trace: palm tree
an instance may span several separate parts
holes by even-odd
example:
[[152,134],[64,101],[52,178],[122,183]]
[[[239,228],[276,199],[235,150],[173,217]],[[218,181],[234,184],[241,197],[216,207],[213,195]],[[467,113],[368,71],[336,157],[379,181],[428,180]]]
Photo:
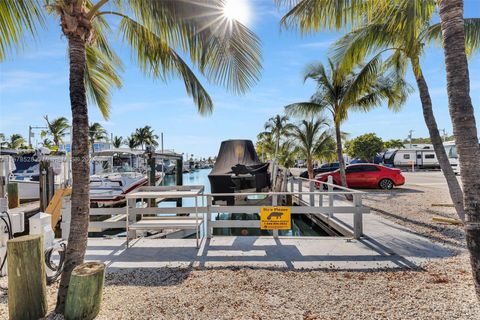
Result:
[[158,135],[154,134],[154,130],[149,126],[146,126],[141,128],[137,128],[134,134],[132,134],[136,137],[134,138],[144,151],[145,146],[150,145],[154,146],[158,146],[158,142],[155,140],[158,139]]
[[256,150],[257,154],[261,154],[262,156],[262,161],[265,161],[267,159],[272,159],[275,152],[275,143],[272,132],[262,132],[257,135]]
[[57,148],[52,141],[48,138],[44,138],[41,143],[43,147],[47,148],[51,150],[53,149],[58,150],[58,146]]
[[[448,159],[433,111],[429,90],[420,65],[420,60],[425,44],[435,39],[439,39],[441,35],[440,23],[430,25],[435,9],[435,3],[430,3],[426,1],[424,5],[427,10],[423,12],[418,10],[417,5],[414,1],[408,1],[397,9],[389,14],[389,18],[371,22],[357,28],[340,39],[335,45],[336,59],[348,68],[351,65],[364,60],[367,55],[376,54],[376,56],[383,55],[387,52],[391,53],[389,60],[404,78],[408,64],[410,64],[417,83],[425,122],[440,166],[447,181],[451,197],[460,218],[464,221],[464,210],[462,190]],[[466,19],[465,23],[469,26],[467,41],[470,50],[474,50],[480,43],[480,19]],[[407,23],[403,23],[404,16],[410,17]]]
[[335,64],[329,58],[329,71],[321,63],[308,66],[304,76],[305,81],[311,79],[317,82],[318,90],[309,102],[294,103],[285,107],[287,114],[306,115],[321,114],[325,111],[330,112],[335,128],[336,151],[340,167],[341,186],[347,186],[346,180],[345,165],[343,154],[341,125],[348,117],[349,111],[362,111],[366,112],[379,105],[384,101],[388,101],[388,107],[397,111],[406,99],[408,88],[402,79],[397,79],[395,73],[387,73],[381,60],[377,57],[364,66],[353,70],[342,69],[339,64]]
[[464,196],[465,213],[467,218],[465,224],[466,241],[471,255],[471,263],[477,297],[480,301],[480,191],[480,169],[478,165],[478,160],[480,156],[480,148],[474,111],[470,95],[469,75],[465,44],[465,39],[467,35],[467,25],[463,17],[463,0],[452,0],[450,1],[443,1],[439,3],[447,77],[447,88],[449,104],[449,110],[452,121],[457,150],[459,156]]
[[9,139],[10,140],[5,143],[8,149],[19,149],[25,146],[25,141],[23,137],[19,134],[12,134]]
[[289,168],[293,167],[295,165],[295,161],[297,158],[298,153],[298,149],[294,140],[293,139],[290,139],[283,141],[280,146],[278,152],[278,163],[282,166],[288,169]]
[[[111,88],[122,85],[117,73],[123,68],[120,59],[111,48],[109,41],[117,28],[122,38],[131,48],[142,71],[155,79],[167,80],[175,75],[183,79],[187,94],[192,97],[201,114],[212,112],[213,102],[182,56],[189,57],[191,61],[208,80],[224,86],[233,93],[244,93],[257,82],[261,67],[260,46],[258,38],[242,24],[226,16],[223,9],[225,4],[223,0],[212,0],[172,1],[168,0],[146,1],[129,0],[121,1],[97,0],[45,0],[45,5],[36,0],[2,1],[0,5],[1,16],[0,23],[1,36],[0,61],[17,48],[21,48],[27,36],[37,36],[39,26],[45,26],[44,11],[60,19],[62,31],[68,41],[70,75],[69,82],[73,132],[72,143],[72,158],[76,163],[72,167],[72,212],[71,227],[66,254],[65,266],[60,283],[56,311],[63,314],[66,294],[71,271],[84,260],[88,231],[89,209],[89,167],[88,160],[88,125],[87,94],[91,102],[99,106],[104,116],[108,117]],[[106,15],[120,20],[105,19]]]
[[92,153],[95,153],[94,146],[95,141],[99,141],[104,140],[107,138],[107,132],[100,123],[95,122],[89,125],[88,135]]
[[123,143],[123,139],[122,136],[114,136],[112,142],[113,147],[118,148],[120,148]]
[[53,143],[56,149],[59,150],[60,144],[63,143],[63,137],[67,134],[70,127],[68,120],[64,117],[60,117],[56,118],[51,121],[49,120],[47,114],[44,117],[47,123],[47,130],[41,132],[42,139],[47,135],[52,136]]
[[289,133],[293,126],[289,121],[289,117],[285,115],[277,115],[272,117],[265,123],[264,127],[266,131],[271,133],[275,143],[274,159],[275,159],[280,145],[280,140],[284,137],[288,137]]
[[298,151],[298,153],[301,157],[306,159],[309,179],[314,179],[313,162],[315,159],[322,158],[329,158],[333,154],[335,154],[335,144],[330,130],[328,122],[325,118],[318,117],[308,120],[303,120],[297,125],[292,128],[292,136],[295,140]]
[[135,135],[133,133],[131,136],[126,138],[124,142],[128,147],[132,150],[138,147],[139,145],[138,141],[137,140]]

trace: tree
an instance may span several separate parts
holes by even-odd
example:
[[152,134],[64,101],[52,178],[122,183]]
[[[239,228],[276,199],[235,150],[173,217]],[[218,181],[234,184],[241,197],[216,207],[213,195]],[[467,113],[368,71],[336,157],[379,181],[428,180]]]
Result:
[[299,124],[294,126],[291,134],[295,141],[299,155],[306,159],[309,179],[314,179],[313,163],[314,159],[322,157],[327,157],[333,153],[335,153],[335,149],[333,143],[333,139],[331,131],[329,129],[329,125],[326,119],[318,117],[310,120],[302,120]]
[[58,150],[58,149],[50,139],[46,138],[44,138],[41,143],[43,147],[47,148],[51,150],[54,149]]
[[[366,56],[374,54],[374,58],[389,53],[388,63],[394,65],[398,73],[404,77],[409,63],[417,83],[425,122],[440,166],[447,181],[451,197],[460,218],[464,221],[463,200],[462,190],[448,159],[433,111],[432,103],[428,87],[421,68],[420,60],[425,44],[439,38],[441,33],[440,24],[430,24],[435,10],[435,1],[425,1],[421,3],[425,10],[418,10],[416,1],[407,1],[402,5],[397,7],[382,18],[374,20],[356,28],[335,43],[335,56],[346,68],[365,59]],[[469,37],[480,41],[480,19],[467,19],[466,23],[470,25],[469,32],[474,34]],[[470,42],[472,48],[476,46],[476,40]],[[405,16],[410,17],[408,21],[403,20]]]
[[137,128],[134,133],[135,139],[139,146],[141,146],[142,150],[144,150],[146,145],[158,146],[158,142],[155,140],[158,139],[158,135],[154,134],[154,130],[149,126],[146,126],[141,128]]
[[361,135],[349,141],[348,147],[346,148],[347,152],[351,157],[372,162],[375,156],[384,149],[384,144],[382,139],[378,137],[375,133],[366,133],[368,134]]
[[327,70],[321,63],[309,65],[304,76],[305,81],[311,79],[317,82],[317,91],[310,102],[295,103],[285,107],[287,114],[307,115],[322,114],[325,110],[331,114],[335,128],[336,151],[338,160],[340,164],[340,174],[342,186],[347,186],[346,180],[345,165],[343,154],[341,125],[348,117],[349,111],[360,111],[367,112],[387,100],[389,109],[398,110],[406,99],[408,88],[404,81],[396,77],[395,73],[387,73],[385,67],[379,58],[371,60],[368,64],[349,70],[341,68],[339,64],[334,64],[332,60],[328,60],[329,69]]
[[257,137],[256,148],[256,152],[262,156],[262,161],[265,161],[267,159],[271,159],[274,157],[275,149],[275,143],[274,138],[272,133],[270,132],[265,131],[258,134]]
[[284,115],[277,115],[272,117],[265,123],[264,127],[266,132],[270,132],[275,143],[275,148],[273,157],[275,161],[277,155],[280,144],[280,140],[284,137],[288,137],[289,133],[293,126],[289,121],[288,116]]
[[89,125],[88,133],[89,141],[91,148],[92,153],[94,153],[95,152],[94,147],[94,143],[97,141],[105,140],[107,137],[107,132],[100,123],[95,122]]
[[280,145],[278,152],[278,163],[282,166],[288,169],[289,168],[293,167],[295,165],[295,161],[297,156],[298,148],[297,148],[294,140],[289,139],[289,140],[282,141],[284,142]]
[[12,149],[20,149],[25,146],[25,141],[23,137],[19,134],[12,134],[9,139],[5,144],[7,148]]
[[404,142],[403,143],[401,139],[391,139],[389,140],[384,142],[384,149],[400,149],[405,147]]
[[133,133],[131,136],[126,138],[124,142],[128,147],[132,150],[136,148],[140,145],[137,140],[135,135]]
[[56,150],[59,150],[60,143],[63,143],[63,137],[67,134],[70,127],[68,120],[64,117],[60,117],[56,118],[51,121],[49,120],[47,114],[44,117],[47,123],[47,130],[41,132],[41,137],[44,138],[48,135],[52,137],[54,146]]
[[477,297],[480,301],[480,178],[480,168],[477,163],[480,156],[480,148],[474,111],[470,95],[470,85],[466,48],[467,26],[463,18],[463,0],[453,0],[447,1],[441,0],[439,4],[447,78],[447,89],[449,105],[449,110],[452,121],[457,150],[459,156],[464,196],[464,202],[466,218],[465,223],[465,231],[467,246],[470,252],[470,257]]
[[[71,271],[83,261],[87,242],[89,214],[89,186],[87,93],[90,102],[98,105],[104,116],[108,118],[111,87],[122,85],[118,73],[123,65],[108,43],[117,28],[122,39],[130,46],[139,65],[144,73],[155,79],[166,80],[176,75],[183,80],[187,94],[192,97],[200,113],[207,114],[212,111],[213,102],[182,56],[189,57],[191,61],[207,79],[214,83],[222,85],[234,93],[244,93],[257,81],[261,68],[260,43],[256,36],[242,24],[226,16],[223,0],[195,1],[173,1],[167,0],[147,1],[129,0],[119,1],[97,0],[45,0],[45,5],[36,0],[12,1],[1,0],[0,5],[1,16],[0,23],[1,37],[0,60],[22,46],[27,36],[37,36],[38,26],[45,26],[44,19],[45,11],[60,19],[62,31],[68,43],[70,74],[69,81],[73,131],[72,142],[72,181],[72,217],[64,267],[59,288],[56,311],[63,313],[66,294]],[[120,21],[106,20],[105,16],[117,17]]]
[[114,136],[112,142],[113,147],[118,148],[120,148],[123,143],[123,139],[122,136]]

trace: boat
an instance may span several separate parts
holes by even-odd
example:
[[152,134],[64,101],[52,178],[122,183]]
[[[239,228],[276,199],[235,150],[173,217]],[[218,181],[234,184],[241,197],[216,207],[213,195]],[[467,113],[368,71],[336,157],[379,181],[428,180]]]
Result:
[[[120,148],[97,151],[92,158],[91,164],[90,189],[90,202],[92,207],[106,207],[122,205],[125,203],[125,196],[129,193],[144,185],[148,184],[146,160],[143,151],[133,150]],[[165,174],[157,171],[155,176],[157,185]]]
[[[212,193],[227,193],[250,192],[261,192],[271,187],[270,173],[268,171],[269,163],[264,163],[260,161],[257,155],[252,140],[227,140],[222,142],[220,148],[215,165],[208,176],[210,183]],[[235,204],[235,196],[215,196],[213,201],[226,201],[229,206]]]

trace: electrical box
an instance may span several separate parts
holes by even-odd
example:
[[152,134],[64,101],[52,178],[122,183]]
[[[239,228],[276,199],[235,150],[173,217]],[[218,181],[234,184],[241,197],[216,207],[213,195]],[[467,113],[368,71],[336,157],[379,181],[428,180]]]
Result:
[[44,234],[44,248],[48,248],[54,245],[54,232],[51,227],[51,215],[43,212],[40,212],[30,218],[29,219],[29,223],[30,235],[40,234]]

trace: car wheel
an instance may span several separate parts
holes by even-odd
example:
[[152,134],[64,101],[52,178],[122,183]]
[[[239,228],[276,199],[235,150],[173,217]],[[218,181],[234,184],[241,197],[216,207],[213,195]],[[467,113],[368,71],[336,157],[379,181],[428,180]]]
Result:
[[394,186],[393,181],[389,179],[382,179],[379,183],[380,188],[385,190],[389,190],[393,188]]

